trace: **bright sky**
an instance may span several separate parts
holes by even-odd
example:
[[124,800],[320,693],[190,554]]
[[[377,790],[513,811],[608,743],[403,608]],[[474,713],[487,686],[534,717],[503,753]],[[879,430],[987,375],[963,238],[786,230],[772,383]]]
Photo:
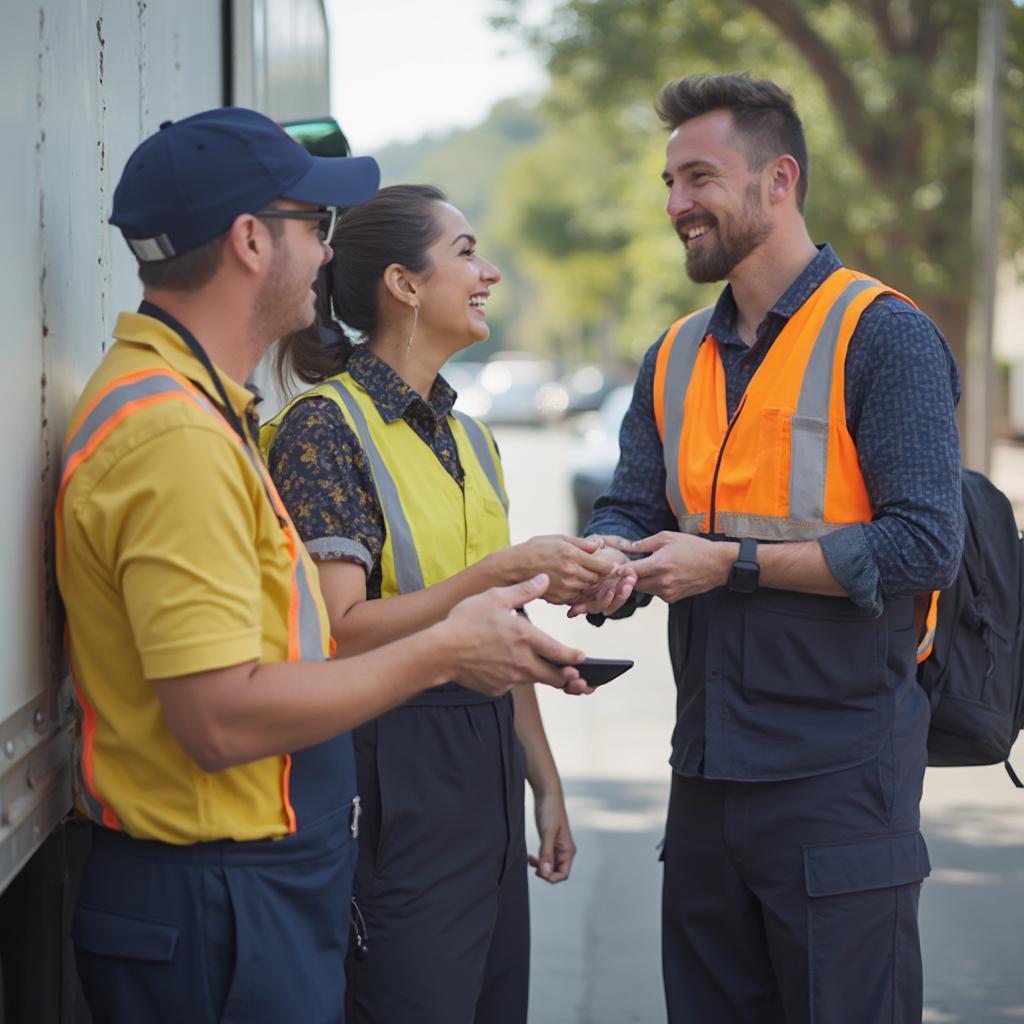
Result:
[[[510,96],[542,92],[547,76],[538,59],[511,33],[494,31],[488,18],[500,9],[497,0],[326,0],[331,33],[332,114],[340,121],[356,153],[365,153],[393,141],[413,141],[425,134],[478,124],[496,101]],[[528,9],[531,21],[550,8],[550,0],[531,0]]]

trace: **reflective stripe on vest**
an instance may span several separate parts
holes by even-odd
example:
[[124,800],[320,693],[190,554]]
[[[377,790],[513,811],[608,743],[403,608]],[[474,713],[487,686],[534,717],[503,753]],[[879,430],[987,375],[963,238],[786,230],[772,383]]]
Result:
[[[58,543],[62,543],[64,494],[73,475],[117,425],[134,411],[165,401],[190,401],[224,427],[225,433],[243,448],[257,472],[287,540],[292,569],[289,615],[288,660],[324,661],[320,617],[308,566],[301,556],[301,546],[294,528],[261,459],[234,431],[213,404],[185,378],[166,370],[147,370],[120,378],[112,382],[95,398],[71,433],[65,446],[63,471],[56,504],[55,523]],[[79,740],[80,796],[88,817],[108,827],[120,828],[116,816],[96,789],[93,778],[93,748],[96,720],[96,712],[76,679],[72,679],[82,711],[82,734]],[[283,800],[291,831],[295,831],[295,817],[288,798],[288,778],[291,762],[290,755],[284,755]]]
[[663,386],[664,400],[660,407],[663,411],[662,430],[666,471],[666,495],[679,521],[702,520],[703,516],[689,516],[680,486],[679,459],[684,417],[684,401],[692,376],[698,352],[707,332],[713,313],[713,307],[707,307],[674,325],[662,344],[671,346]]
[[828,427],[835,354],[844,317],[852,302],[862,293],[877,286],[876,282],[862,279],[851,282],[830,309],[806,367],[796,412],[791,421],[791,453],[789,494],[791,519],[805,523],[825,522],[825,492],[828,456]]
[[424,589],[423,573],[409,523],[399,497],[396,484],[382,457],[369,429],[366,419],[356,400],[344,385],[334,379],[327,381],[349,412],[364,451],[368,457],[392,544],[396,578],[400,593],[405,594]]
[[309,399],[326,399],[335,405],[366,460],[386,530],[378,562],[382,598],[413,592],[443,581],[509,543],[506,502],[498,454],[486,428],[471,418],[451,412],[447,420],[463,472],[461,485],[436,455],[424,450],[425,442],[403,417],[386,421],[368,391],[345,370],[297,397],[260,429],[261,450],[269,457],[279,429],[297,405]]
[[508,499],[499,479],[497,469],[489,443],[482,427],[474,418],[460,411],[452,410],[452,414],[462,425],[466,432],[478,461],[507,514],[509,509]]
[[[853,444],[845,427],[844,396],[834,385],[844,379],[846,347],[862,311],[879,294],[897,294],[874,280],[844,269],[835,272],[793,317],[761,364],[731,420],[726,422],[724,373],[714,340],[706,333],[713,311],[706,308],[676,323],[665,336],[656,366],[654,392],[655,418],[662,437],[666,471],[666,495],[683,533],[713,533],[775,541],[814,540],[847,524],[870,520],[870,509]],[[781,381],[784,386],[777,409],[765,387]],[[829,515],[829,494],[839,515]],[[842,455],[830,470],[830,453]],[[713,508],[716,522],[708,521]]]

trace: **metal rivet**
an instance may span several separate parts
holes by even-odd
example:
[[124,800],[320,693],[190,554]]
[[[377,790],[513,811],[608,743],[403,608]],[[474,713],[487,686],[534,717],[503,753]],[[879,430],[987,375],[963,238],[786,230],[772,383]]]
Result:
[[34,724],[37,729],[43,727],[45,720],[45,716],[41,710],[37,710],[34,715]]
[[9,758],[14,758],[15,746],[13,740],[8,739],[4,744],[4,753]]

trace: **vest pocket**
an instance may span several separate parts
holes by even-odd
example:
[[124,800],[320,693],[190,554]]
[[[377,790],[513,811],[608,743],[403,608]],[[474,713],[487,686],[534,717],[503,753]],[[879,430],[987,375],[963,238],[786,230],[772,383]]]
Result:
[[870,618],[851,607],[848,615],[836,607],[834,614],[816,614],[810,609],[775,608],[754,604],[743,615],[743,691],[751,703],[761,700],[815,707],[854,710],[866,710],[873,707],[875,698],[885,689],[885,635],[883,618]]
[[762,516],[786,516],[788,511],[787,493],[789,484],[788,475],[788,453],[790,445],[790,420],[782,409],[768,408],[761,411],[754,463],[743,470],[750,476],[750,486],[745,503],[747,510]]

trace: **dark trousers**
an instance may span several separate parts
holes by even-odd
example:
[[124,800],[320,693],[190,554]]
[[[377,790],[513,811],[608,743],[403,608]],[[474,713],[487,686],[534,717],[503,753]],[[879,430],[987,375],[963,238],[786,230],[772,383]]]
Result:
[[72,932],[82,986],[95,1024],[343,1024],[344,972],[356,851],[350,828],[350,808],[346,807],[306,832],[277,841],[203,843],[185,847],[134,839],[97,827],[79,898]]
[[673,776],[664,850],[663,920],[663,973],[670,1024],[920,1024],[922,1013],[922,973],[917,920],[919,888],[930,867],[919,827],[919,806],[925,761],[923,741],[894,755],[891,750],[861,765],[831,774],[782,782],[742,783]]
[[348,960],[350,1024],[525,1024],[528,998],[529,924],[523,802],[523,753],[514,733],[510,700],[454,707],[403,707],[355,731],[355,749],[363,810],[356,898],[367,925],[369,955],[364,961]]

